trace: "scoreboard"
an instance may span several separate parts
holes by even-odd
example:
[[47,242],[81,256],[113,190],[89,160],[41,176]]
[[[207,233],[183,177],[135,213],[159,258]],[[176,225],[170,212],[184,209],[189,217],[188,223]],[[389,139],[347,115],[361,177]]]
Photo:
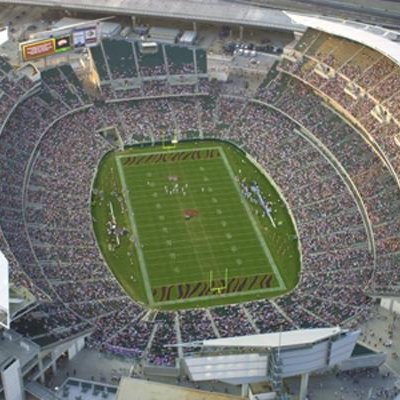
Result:
[[37,39],[26,42],[20,43],[20,50],[23,61],[30,61],[55,55],[78,49],[97,45],[98,41],[98,31],[97,26],[89,26],[72,29],[66,32],[58,33],[50,31],[46,34],[50,37]]
[[93,46],[97,44],[97,31],[96,27],[87,27],[85,28],[77,29],[72,32],[73,45],[75,48],[84,47],[88,47]]

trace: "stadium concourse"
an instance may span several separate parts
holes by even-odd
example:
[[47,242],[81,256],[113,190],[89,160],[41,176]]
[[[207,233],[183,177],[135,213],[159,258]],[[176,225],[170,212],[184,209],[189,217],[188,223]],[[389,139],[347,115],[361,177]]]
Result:
[[[209,82],[204,52],[165,45],[159,53],[148,58],[138,56],[136,47],[121,39],[106,39],[91,52],[100,81],[100,95],[95,99],[85,89],[69,64],[43,70],[40,85],[19,76],[4,58],[0,58],[0,247],[9,261],[12,285],[28,288],[40,303],[36,309],[13,323],[12,328],[42,345],[58,341],[80,331],[92,330],[87,347],[162,366],[174,366],[185,350],[163,346],[206,339],[316,327],[340,326],[353,328],[368,317],[376,296],[399,294],[400,270],[400,201],[398,179],[400,171],[398,94],[400,90],[400,67],[380,53],[360,44],[309,29],[295,46],[295,57],[286,58],[272,68],[255,93],[233,83]],[[165,140],[177,133],[179,139],[217,138],[233,142],[245,149],[272,177],[292,210],[299,231],[302,251],[302,274],[298,287],[288,296],[221,307],[174,312],[157,312],[153,318],[144,318],[148,311],[132,301],[122,290],[103,261],[94,237],[90,209],[91,187],[100,159],[114,146],[97,132],[109,126],[116,127],[125,145]],[[381,123],[369,112],[381,105],[391,117]],[[182,77],[174,81],[172,75]]]

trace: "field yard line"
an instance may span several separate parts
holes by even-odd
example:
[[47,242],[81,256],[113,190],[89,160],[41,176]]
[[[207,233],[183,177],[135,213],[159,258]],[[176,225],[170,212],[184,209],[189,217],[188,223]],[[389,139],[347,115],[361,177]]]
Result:
[[125,179],[124,173],[120,161],[120,159],[117,155],[116,159],[118,172],[123,190],[123,195],[128,211],[128,215],[131,226],[135,236],[138,243],[137,250],[138,252],[139,264],[143,279],[146,293],[149,305],[153,305],[154,301],[151,289],[145,261],[143,253],[141,248],[140,241],[136,226],[134,215],[128,193],[129,193]]
[[[213,229],[208,229],[208,232],[212,233],[210,235],[212,238],[213,234],[216,234],[225,233],[227,229],[216,227]],[[251,229],[251,231],[244,231],[238,227],[234,229],[230,229],[230,233],[243,233],[250,235],[250,234],[254,235],[254,233]],[[150,229],[141,230],[147,234],[158,231],[158,229],[153,229],[148,228]],[[242,239],[244,240],[240,240],[243,242],[249,241],[251,239]],[[172,213],[168,214],[169,213],[165,213],[162,215],[172,215]],[[178,241],[183,240],[187,237],[181,236],[184,238],[182,239],[178,239]],[[143,214],[145,215],[151,215],[150,212],[149,214]],[[183,229],[182,232],[177,232],[183,234]],[[245,237],[245,235],[242,236]],[[179,236],[178,234],[177,237]]]
[[230,176],[237,191],[239,195],[240,200],[246,211],[256,233],[258,239],[269,261],[279,283],[279,289],[286,289],[286,286],[278,269],[267,245],[259,229],[252,213],[247,202],[243,197],[241,191],[231,167],[228,161],[225,153],[222,147],[220,149],[221,155]]
[[[158,250],[154,249],[151,252],[151,256],[150,258],[154,261],[165,258],[165,254],[163,254],[162,250]],[[214,253],[204,257],[204,258],[208,259],[211,257],[215,259],[215,261],[228,258],[227,257],[228,254],[234,258],[234,257],[231,252],[227,251],[226,254],[222,254],[222,256],[220,257]],[[242,249],[238,254],[239,255],[251,256],[252,252],[246,251],[248,252],[244,252]],[[180,254],[183,258],[184,257],[192,255],[190,253],[185,251],[180,253]],[[248,248],[252,250],[252,251],[260,248],[258,243],[257,246],[252,246]],[[205,245],[201,248],[202,250],[200,251],[206,250],[210,250],[209,246]],[[266,261],[265,260],[265,254],[261,253],[262,255],[262,260]],[[252,261],[254,258],[254,261],[259,261],[259,258],[252,257]],[[243,242],[235,242],[239,244],[247,243],[242,241]],[[254,242],[254,239],[251,241]]]

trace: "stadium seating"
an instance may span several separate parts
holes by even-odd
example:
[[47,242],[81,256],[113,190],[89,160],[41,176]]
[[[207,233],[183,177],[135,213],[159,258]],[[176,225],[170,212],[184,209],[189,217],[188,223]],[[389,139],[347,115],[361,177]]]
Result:
[[[346,116],[353,117],[356,124],[365,132],[373,138],[378,146],[382,149],[395,173],[400,176],[400,157],[395,138],[400,134],[398,101],[400,90],[400,67],[388,58],[375,51],[364,46],[343,39],[339,39],[325,33],[320,33],[310,30],[305,34],[296,47],[296,62],[287,59],[281,65],[282,70],[298,78],[327,97],[333,100],[337,109]],[[372,114],[378,105],[383,109],[383,121],[379,120]],[[321,75],[321,71],[327,73]]]
[[[309,29],[295,47],[297,62],[286,59],[268,73],[254,96],[231,84],[211,84],[204,77],[191,84],[170,84],[170,75],[206,73],[203,51],[173,46],[159,47],[157,54],[141,55],[137,44],[120,40],[106,40],[91,52],[102,86],[102,101],[89,97],[70,65],[44,70],[41,88],[22,102],[26,84],[18,80],[5,60],[0,58],[0,207],[0,247],[10,261],[12,282],[27,288],[40,300],[40,313],[27,315],[12,326],[42,344],[61,339],[78,331],[93,330],[88,346],[128,357],[144,359],[153,364],[173,366],[177,352],[163,345],[209,338],[342,324],[350,327],[368,314],[372,301],[369,294],[395,293],[399,292],[400,230],[400,196],[396,177],[365,135],[365,131],[371,135],[396,172],[400,173],[399,152],[392,138],[399,134],[396,119],[382,125],[369,112],[378,103],[398,114],[395,110],[399,68],[378,53],[354,43]],[[145,310],[124,293],[104,262],[93,235],[90,210],[91,184],[102,156],[113,147],[97,131],[114,126],[126,145],[172,139],[177,133],[180,139],[211,137],[232,141],[243,147],[269,174],[278,186],[294,215],[301,241],[302,261],[301,281],[293,292],[274,301],[264,300],[210,309],[159,313],[153,321],[142,320]],[[354,83],[369,93],[356,99],[346,93],[349,83]],[[138,88],[120,89],[115,81],[142,78]],[[313,71],[323,64],[322,75]],[[354,119],[359,124],[349,124],[347,117]],[[320,96],[333,100],[328,105]]]
[[124,40],[108,39],[104,39],[102,43],[107,62],[109,66],[112,77],[112,79],[126,79],[133,78],[137,76],[135,61],[132,45],[130,42]]

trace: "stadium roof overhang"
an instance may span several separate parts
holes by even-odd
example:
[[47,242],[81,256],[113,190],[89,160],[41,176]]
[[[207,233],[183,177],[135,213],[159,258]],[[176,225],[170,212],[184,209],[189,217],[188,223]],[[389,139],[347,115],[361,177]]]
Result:
[[[176,0],[172,1],[158,0],[22,0],[17,3],[23,4],[54,7],[79,10],[104,12],[114,14],[120,14],[137,16],[158,17],[223,24],[229,24],[258,27],[290,31],[305,31],[304,26],[298,24],[290,18],[287,14],[280,10],[266,8],[257,6],[219,0],[206,0],[198,1]],[[4,0],[5,3],[15,3],[15,0]]]
[[336,335],[342,332],[341,327],[335,327],[333,328],[301,329],[300,330],[280,332],[263,334],[243,336],[205,340],[202,342],[204,347],[231,347],[254,348],[267,348],[271,349],[281,347],[302,346],[309,345]]
[[392,59],[395,63],[400,64],[400,33],[375,26],[349,21],[331,18],[320,18],[316,16],[308,16],[287,12],[286,14],[298,24],[351,40],[360,43],[377,51]]

